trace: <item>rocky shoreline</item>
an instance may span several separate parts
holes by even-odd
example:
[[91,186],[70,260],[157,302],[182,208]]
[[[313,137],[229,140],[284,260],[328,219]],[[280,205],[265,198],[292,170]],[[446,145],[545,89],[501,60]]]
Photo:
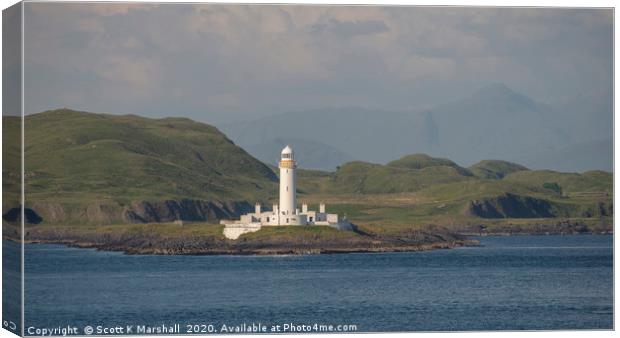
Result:
[[[70,227],[62,226],[26,227],[25,243],[61,244],[73,247],[122,252],[126,254],[179,255],[294,255],[317,254],[402,252],[412,252],[455,248],[465,246],[478,246],[479,242],[470,238],[474,236],[564,235],[613,234],[613,230],[606,228],[596,229],[570,222],[560,222],[553,224],[526,229],[511,226],[490,228],[467,227],[456,231],[437,226],[429,226],[424,229],[412,229],[395,234],[385,234],[367,233],[359,230],[354,232],[317,227],[281,229],[271,229],[243,236],[236,240],[229,240],[222,236],[220,227],[213,225],[182,226],[161,231],[161,225],[156,224],[106,227]],[[21,241],[19,227],[5,223],[3,229],[3,239]],[[211,227],[209,232],[196,232]]]
[[[318,254],[353,253],[411,252],[454,248],[464,246],[475,246],[480,244],[464,236],[452,233],[444,229],[435,229],[431,231],[413,230],[407,233],[395,235],[384,235],[363,233],[343,232],[331,229],[323,229],[319,232],[313,230],[288,232],[282,231],[266,234],[259,233],[255,236],[243,236],[236,240],[229,240],[219,235],[200,235],[190,232],[181,232],[172,236],[159,234],[147,231],[125,231],[103,232],[64,227],[26,228],[25,243],[61,244],[81,248],[92,248],[105,251],[118,251],[127,254],[184,255],[295,255]],[[12,232],[6,226],[2,238],[19,242],[18,231]]]
[[608,223],[588,224],[582,221],[560,220],[550,222],[532,225],[514,224],[508,224],[488,226],[483,224],[458,227],[452,230],[466,236],[502,236],[525,235],[577,235],[600,234],[613,234],[613,223]]
[[471,240],[447,243],[438,243],[427,245],[419,245],[387,247],[371,247],[365,248],[361,247],[341,248],[283,248],[223,250],[217,249],[181,250],[165,248],[135,248],[104,244],[82,242],[60,241],[50,241],[42,240],[32,241],[26,240],[25,244],[55,244],[64,245],[77,248],[89,248],[104,251],[111,251],[122,252],[129,255],[194,255],[198,256],[205,255],[272,255],[303,255],[326,254],[367,253],[413,252],[417,252],[471,246],[479,246],[479,241]]

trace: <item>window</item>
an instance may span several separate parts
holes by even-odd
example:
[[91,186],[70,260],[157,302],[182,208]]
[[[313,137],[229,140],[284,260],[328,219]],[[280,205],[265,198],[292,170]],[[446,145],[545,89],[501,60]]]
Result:
[[313,221],[313,217],[309,217],[309,221],[312,222]]
[[270,220],[268,216],[266,219],[266,222],[269,222]]
[[289,218],[287,218],[286,221],[286,223],[289,223]]
[[288,191],[288,186],[286,186],[286,191]]

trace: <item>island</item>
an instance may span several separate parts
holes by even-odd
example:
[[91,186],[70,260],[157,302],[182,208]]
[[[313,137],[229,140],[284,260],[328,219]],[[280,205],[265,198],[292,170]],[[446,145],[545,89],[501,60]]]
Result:
[[[17,117],[4,116],[3,239],[32,243],[55,243],[135,254],[286,254],[414,251],[477,245],[470,236],[536,234],[574,234],[613,233],[613,174],[605,171],[566,173],[547,170],[531,170],[518,164],[499,160],[486,160],[465,168],[450,160],[413,153],[385,164],[354,161],[343,164],[334,171],[310,170],[296,167],[284,209],[281,199],[283,172],[256,159],[213,126],[183,118],[151,119],[133,115],[110,115],[59,109],[26,116],[24,233],[22,234],[20,147],[19,142],[20,122]],[[235,238],[225,237],[225,229],[236,222],[254,231],[244,231]],[[283,211],[288,212],[283,222],[272,220]]]

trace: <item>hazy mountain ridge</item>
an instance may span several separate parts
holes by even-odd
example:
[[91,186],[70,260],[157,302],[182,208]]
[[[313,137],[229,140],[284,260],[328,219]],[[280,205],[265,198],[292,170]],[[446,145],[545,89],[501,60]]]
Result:
[[352,156],[324,143],[311,140],[295,138],[288,138],[286,139],[276,138],[265,142],[244,147],[249,153],[266,164],[277,165],[281,151],[286,145],[290,145],[296,151],[296,159],[300,167],[308,169],[314,169],[335,170],[341,163],[355,160]]
[[[399,112],[366,109],[357,107],[337,108],[285,113],[246,122],[223,125],[222,129],[236,142],[258,157],[265,145],[274,143],[276,139],[297,139],[299,144],[317,142],[330,146],[317,149],[308,161],[314,169],[333,170],[335,164],[347,162],[352,158],[375,163],[385,163],[410,153],[424,153],[447,158],[466,165],[491,158],[520,163],[534,169],[552,169],[566,171],[582,171],[596,169],[611,170],[612,106],[605,101],[606,96],[590,96],[552,105],[540,102],[512,90],[505,85],[496,83],[481,88],[471,95],[444,103],[423,111]],[[559,155],[556,163],[547,160],[555,153]],[[584,153],[584,147],[594,143],[598,144]],[[337,154],[350,154],[350,158],[344,156],[338,161]]]
[[[253,149],[258,145],[271,142],[275,139],[287,139],[308,140],[325,144],[343,153],[348,154],[353,158],[372,162],[385,163],[401,156],[415,152],[415,145],[422,144],[433,145],[434,137],[431,132],[427,132],[422,128],[426,123],[424,114],[402,113],[349,107],[324,110],[316,110],[301,112],[287,113],[248,122],[221,126],[222,130],[232,137],[237,144],[248,149]],[[334,170],[333,166],[323,166],[318,169]],[[373,135],[381,135],[381,142],[377,142]],[[321,163],[323,159],[319,157],[311,162]]]

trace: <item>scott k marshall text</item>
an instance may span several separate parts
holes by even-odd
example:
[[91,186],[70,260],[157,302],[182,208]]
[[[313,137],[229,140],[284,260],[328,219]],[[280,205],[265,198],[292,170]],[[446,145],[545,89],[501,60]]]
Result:
[[114,325],[110,325],[84,326],[81,330],[77,327],[73,326],[45,328],[28,327],[26,331],[27,335],[38,336],[57,336],[80,335],[120,335],[143,334],[202,334],[217,333],[221,334],[232,333],[277,333],[320,332],[353,332],[358,330],[357,325],[351,324],[320,324],[316,323],[310,324],[285,323],[268,325],[260,323],[243,323],[238,325],[228,324],[188,324],[184,325],[178,324],[165,324],[152,326],[146,325],[128,325],[124,326]]

